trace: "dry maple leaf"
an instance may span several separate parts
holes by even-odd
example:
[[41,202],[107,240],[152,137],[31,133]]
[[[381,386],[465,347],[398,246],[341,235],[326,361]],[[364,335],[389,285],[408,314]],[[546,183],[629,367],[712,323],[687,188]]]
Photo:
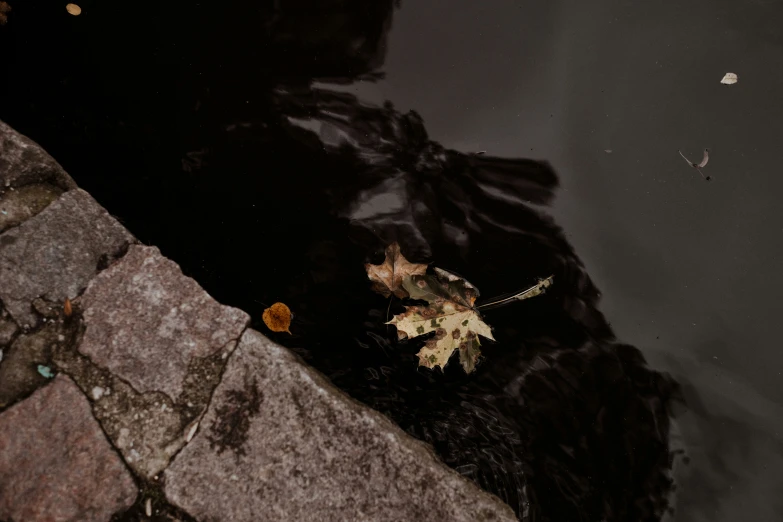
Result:
[[389,297],[392,293],[399,298],[404,298],[409,296],[402,286],[403,278],[415,275],[424,275],[426,272],[427,264],[410,263],[401,253],[399,244],[395,242],[388,246],[385,253],[386,257],[385,261],[379,265],[366,264],[365,266],[369,279],[373,282],[372,289],[385,297]]
[[403,286],[412,298],[426,300],[430,306],[406,306],[406,311],[398,315],[388,323],[396,326],[399,338],[420,336],[435,331],[435,336],[427,341],[425,345],[418,353],[419,365],[431,368],[438,366],[444,367],[455,350],[459,350],[460,361],[466,373],[470,373],[474,370],[480,354],[480,345],[479,336],[494,340],[491,329],[481,318],[478,312],[473,306],[479,294],[477,289],[463,279],[444,270],[435,268],[435,275],[415,275],[404,278]]
[[278,302],[273,304],[272,306],[264,310],[261,318],[269,329],[274,332],[286,332],[291,334],[290,329],[292,314],[288,306],[283,303]]

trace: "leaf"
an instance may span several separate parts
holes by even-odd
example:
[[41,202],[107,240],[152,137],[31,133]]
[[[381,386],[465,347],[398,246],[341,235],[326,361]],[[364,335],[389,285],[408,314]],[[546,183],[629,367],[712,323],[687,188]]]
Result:
[[8,3],[4,1],[0,1],[0,25],[5,25],[8,19],[7,15],[12,9]]
[[78,16],[80,15],[82,11],[80,6],[76,4],[72,3],[69,3],[66,5],[66,9],[68,13],[74,16]]
[[728,72],[730,73],[725,74],[720,83],[722,84],[729,85],[735,84],[738,82],[738,78],[737,74]]
[[369,279],[373,282],[372,289],[385,297],[389,297],[392,293],[399,298],[404,298],[408,296],[406,292],[402,287],[403,278],[415,275],[424,275],[426,272],[427,265],[414,263],[410,262],[401,254],[399,243],[395,242],[388,246],[385,253],[386,257],[385,261],[379,265],[366,264],[365,266]]
[[479,294],[477,289],[465,280],[444,270],[435,268],[435,275],[415,275],[407,277],[403,280],[403,286],[412,298],[426,300],[429,306],[406,306],[406,311],[388,323],[396,326],[400,338],[408,337],[412,338],[435,332],[435,336],[427,341],[425,345],[418,353],[419,365],[431,368],[438,366],[444,368],[455,350],[459,350],[460,361],[466,373],[472,373],[480,355],[480,343],[479,336],[494,340],[491,329],[482,319],[473,305]]
[[283,303],[278,302],[273,304],[272,306],[264,310],[261,318],[269,329],[274,332],[286,332],[291,334],[290,329],[292,314],[288,306]]
[[434,269],[435,275],[424,275],[414,278],[408,278],[403,283],[403,287],[411,298],[424,300],[432,304],[438,299],[449,300],[467,308],[473,308],[475,301],[479,294],[478,290],[470,283],[457,275],[436,267]]

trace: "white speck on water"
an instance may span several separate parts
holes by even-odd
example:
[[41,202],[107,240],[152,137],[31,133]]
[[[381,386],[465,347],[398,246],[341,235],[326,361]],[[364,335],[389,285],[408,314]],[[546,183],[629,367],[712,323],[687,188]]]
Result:
[[151,517],[152,513],[151,500],[152,499],[148,498],[145,503],[145,512],[146,516]]
[[104,395],[105,391],[102,387],[97,386],[92,389],[91,394],[94,400],[98,400]]
[[232,474],[230,477],[230,480],[234,481],[238,481],[239,479],[237,475],[236,474]]
[[738,78],[737,74],[728,72],[724,76],[720,82],[721,84],[730,85],[735,84],[738,82]]

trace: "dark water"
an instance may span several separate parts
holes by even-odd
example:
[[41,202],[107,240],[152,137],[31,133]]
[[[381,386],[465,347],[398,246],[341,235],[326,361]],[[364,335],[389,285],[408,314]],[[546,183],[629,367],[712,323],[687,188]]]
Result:
[[[0,118],[42,144],[71,174],[141,240],[158,246],[221,302],[241,307],[258,319],[266,305],[283,300],[297,313],[292,333],[271,337],[295,350],[347,392],[391,417],[411,434],[432,444],[444,461],[533,520],[657,520],[666,507],[675,508],[675,520],[777,520],[782,509],[775,493],[783,485],[781,360],[773,318],[782,278],[775,269],[783,247],[776,197],[782,187],[771,156],[783,125],[776,96],[783,84],[779,2],[671,3],[643,8],[628,2],[406,2],[397,10],[392,2],[337,1],[131,4],[84,2],[82,16],[71,17],[59,2],[18,2],[1,31]],[[460,272],[487,297],[519,290],[552,273],[557,283],[547,295],[485,313],[499,342],[484,345],[485,360],[469,378],[453,363],[442,373],[416,369],[417,342],[399,343],[385,320],[400,307],[369,291],[362,263],[380,261],[385,244],[398,240],[408,258]],[[685,445],[690,463],[677,469],[677,496],[669,507],[669,418],[673,408],[679,412],[675,446]],[[675,154],[678,148],[695,157],[704,146],[713,151],[707,184]],[[738,85],[723,87],[718,81],[728,70],[740,74]]]

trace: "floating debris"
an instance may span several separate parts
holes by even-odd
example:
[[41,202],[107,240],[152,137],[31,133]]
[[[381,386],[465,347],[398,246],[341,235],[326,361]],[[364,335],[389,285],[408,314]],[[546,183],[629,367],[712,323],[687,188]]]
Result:
[[148,498],[145,503],[145,513],[147,517],[151,517],[152,515],[152,511],[151,498]]
[[68,13],[74,16],[78,16],[80,15],[82,11],[80,6],[76,4],[70,3],[66,4],[66,9]]
[[50,379],[54,377],[54,373],[52,371],[48,366],[38,364],[37,369],[38,373],[44,377],[45,378]]
[[12,10],[11,6],[5,1],[0,1],[0,25],[5,25],[8,19],[6,14]]
[[700,163],[691,162],[679,149],[678,152],[681,156],[691,167],[696,169],[705,180],[710,181],[712,177],[706,176],[702,173],[701,168],[705,167],[709,160],[709,149],[705,148],[703,152],[703,157]]
[[290,329],[292,314],[288,306],[283,303],[278,302],[265,310],[262,315],[262,320],[271,331],[276,332],[286,332],[291,334]]
[[428,301],[428,305],[405,306],[405,312],[397,315],[388,323],[396,327],[399,339],[413,338],[435,332],[435,336],[429,339],[417,354],[420,366],[432,369],[436,367],[444,368],[455,351],[459,352],[459,360],[466,374],[473,373],[481,354],[479,335],[488,339],[494,340],[490,326],[485,323],[474,306],[475,300],[479,294],[478,290],[467,281],[452,273],[436,268],[435,275],[410,275],[403,278],[403,286],[412,299]]
[[605,149],[604,152],[608,154],[610,154],[614,151],[611,149]]
[[72,314],[72,306],[70,301],[67,297],[64,302],[63,308],[63,312],[66,317],[70,317]]
[[737,74],[728,72],[730,73],[725,74],[720,83],[726,85],[732,85],[737,83],[738,82],[738,78]]
[[385,255],[385,261],[379,265],[365,264],[365,268],[369,279],[373,282],[372,289],[387,298],[392,294],[402,299],[409,296],[402,286],[403,278],[415,275],[425,275],[427,267],[427,264],[412,263],[406,259],[402,253],[398,243],[394,242],[386,248]]

